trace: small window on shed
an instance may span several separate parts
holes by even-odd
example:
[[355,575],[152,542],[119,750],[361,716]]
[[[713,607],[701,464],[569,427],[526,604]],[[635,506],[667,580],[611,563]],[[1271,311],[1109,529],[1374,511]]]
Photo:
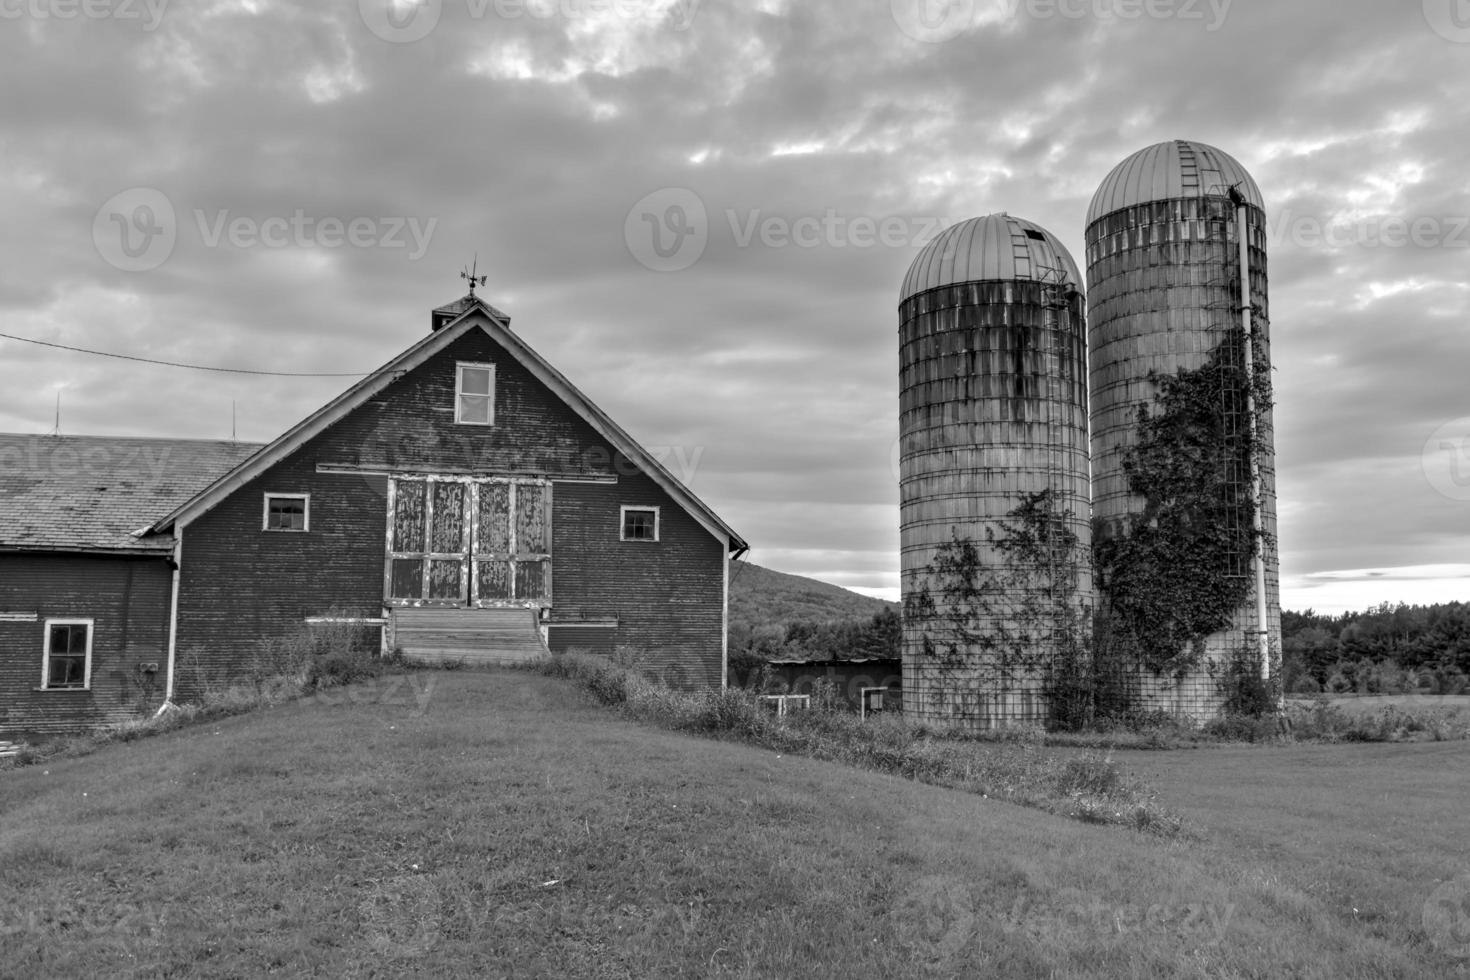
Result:
[[89,687],[93,620],[46,620],[43,659],[43,689],[85,689]]
[[267,531],[287,531],[304,532],[309,530],[309,494],[265,494],[263,529]]
[[659,507],[646,507],[625,506],[621,507],[621,541],[659,541]]
[[460,362],[457,368],[455,419],[457,423],[477,425],[494,425],[494,392],[495,372],[494,365]]

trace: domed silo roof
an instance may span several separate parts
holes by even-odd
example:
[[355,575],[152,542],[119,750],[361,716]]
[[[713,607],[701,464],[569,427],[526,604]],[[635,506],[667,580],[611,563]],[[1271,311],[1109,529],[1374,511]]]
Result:
[[1062,270],[1062,282],[1080,291],[1082,278],[1072,256],[1055,236],[1035,223],[1002,213],[965,220],[944,230],[922,249],[911,264],[902,286],[900,302],[927,290],[960,283],[991,280],[1027,280],[1057,282],[1055,270]]
[[1246,201],[1264,211],[1264,200],[1258,186],[1247,170],[1229,154],[1209,145],[1192,141],[1176,140],[1159,143],[1136,152],[1117,165],[1104,180],[1093,197],[1086,220],[1089,226],[1099,218],[1116,211],[1148,202],[1222,195],[1231,187],[1238,185]]

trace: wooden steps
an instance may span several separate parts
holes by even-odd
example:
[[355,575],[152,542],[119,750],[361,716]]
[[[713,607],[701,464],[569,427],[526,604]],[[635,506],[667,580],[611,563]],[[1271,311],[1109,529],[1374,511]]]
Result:
[[394,644],[410,659],[424,662],[459,661],[472,665],[525,663],[550,655],[541,637],[537,612],[531,609],[479,609],[420,607],[394,610]]
[[10,757],[18,754],[22,748],[21,744],[0,740],[0,758]]

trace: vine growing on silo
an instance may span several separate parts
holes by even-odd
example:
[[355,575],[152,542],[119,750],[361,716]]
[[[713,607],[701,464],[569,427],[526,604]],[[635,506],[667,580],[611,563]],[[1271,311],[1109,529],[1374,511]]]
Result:
[[1265,448],[1247,414],[1247,390],[1253,395],[1257,432],[1270,403],[1269,361],[1257,350],[1252,380],[1245,369],[1246,335],[1236,326],[1215,346],[1203,366],[1168,376],[1150,375],[1159,391],[1152,413],[1146,405],[1138,407],[1138,441],[1126,453],[1122,466],[1131,492],[1144,499],[1142,508],[1120,520],[1097,523],[1094,528],[1094,564],[1102,610],[1098,643],[1112,656],[1123,650],[1156,674],[1179,674],[1199,665],[1206,637],[1228,626],[1236,609],[1248,599],[1252,585],[1250,564],[1263,544],[1253,526],[1255,507],[1250,484],[1251,466],[1262,461]]
[[[983,546],[958,534],[940,547],[922,574],[921,584],[905,596],[905,623],[918,628],[921,639],[918,656],[942,677],[941,689],[949,692],[994,693],[1037,681],[1050,702],[1052,722],[1065,726],[1081,725],[1090,711],[1090,675],[1088,667],[1091,610],[1078,600],[1078,586],[1084,558],[1071,526],[1072,512],[1059,507],[1052,489],[1024,495],[996,529],[987,527]],[[982,546],[998,556],[1000,561],[985,561]]]

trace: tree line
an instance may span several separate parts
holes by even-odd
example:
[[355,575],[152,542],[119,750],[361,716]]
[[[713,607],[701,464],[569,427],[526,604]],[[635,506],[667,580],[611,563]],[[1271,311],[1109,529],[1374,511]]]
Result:
[[[1381,604],[1364,611],[1330,615],[1313,612],[1282,611],[1282,682],[1287,693],[1470,693],[1470,603],[1455,602],[1431,605]],[[798,620],[789,622],[731,623],[730,650],[732,662],[764,662],[777,659],[813,659],[900,658],[902,619],[895,610],[886,609],[868,618],[829,622]]]
[[1330,615],[1319,614],[1310,609],[1304,612],[1282,611],[1283,681],[1287,693],[1333,692],[1466,694],[1470,671],[1470,603],[1453,602],[1426,606],[1383,603],[1364,611]]

